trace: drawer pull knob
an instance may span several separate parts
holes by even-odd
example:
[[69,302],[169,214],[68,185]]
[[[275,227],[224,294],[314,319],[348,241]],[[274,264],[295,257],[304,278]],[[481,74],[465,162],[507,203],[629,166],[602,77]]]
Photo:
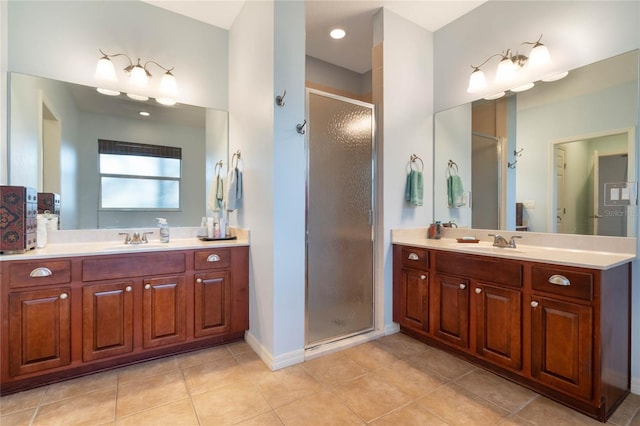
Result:
[[482,289],[480,288],[476,288],[475,291],[476,294],[480,294],[482,291]]
[[466,288],[466,284],[462,283],[460,285],[459,283],[459,287],[462,291],[463,290]]
[[212,254],[208,256],[206,261],[209,262],[217,262],[221,260],[220,256],[216,254]]
[[126,292],[131,292],[132,290],[132,286],[127,286],[125,289]]
[[531,305],[533,308],[537,308],[539,306],[539,302],[535,301],[533,301],[532,300]]
[[68,298],[68,294],[67,293],[63,293],[60,295],[60,299],[64,300]]
[[421,276],[420,274],[420,279],[422,280],[426,279],[426,275],[422,274]]
[[553,276],[549,277],[548,282],[551,284],[563,286],[570,286],[570,280],[564,276],[562,275],[551,275]]
[[144,288],[146,289],[144,290],[148,290],[151,289],[151,285],[150,284],[146,284]]
[[196,279],[197,284],[198,283],[202,283],[203,282],[201,278],[197,278],[199,279]]
[[412,260],[415,261],[419,260],[419,256],[415,253],[414,254],[413,252],[408,255],[408,260]]
[[52,271],[48,268],[44,267],[39,267],[31,271],[30,276],[35,278],[38,277],[45,277],[50,276],[52,275]]

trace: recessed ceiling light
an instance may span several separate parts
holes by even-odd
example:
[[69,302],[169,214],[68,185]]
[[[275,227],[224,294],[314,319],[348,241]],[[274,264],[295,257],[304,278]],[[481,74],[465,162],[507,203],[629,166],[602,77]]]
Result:
[[132,99],[139,101],[147,101],[149,98],[147,96],[137,95],[138,94],[127,93],[127,96]]
[[140,110],[139,115],[146,117],[149,117],[150,115],[150,113],[146,111],[141,111]]
[[341,39],[345,37],[346,33],[343,29],[339,28],[337,28],[332,30],[331,29],[330,36],[334,39]]

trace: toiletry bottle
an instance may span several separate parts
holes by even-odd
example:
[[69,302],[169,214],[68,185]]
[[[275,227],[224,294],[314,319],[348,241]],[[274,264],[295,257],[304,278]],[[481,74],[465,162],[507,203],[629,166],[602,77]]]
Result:
[[220,226],[219,219],[216,217],[214,220],[214,238],[216,239],[220,238]]
[[198,237],[206,237],[208,236],[207,227],[207,219],[206,217],[202,217],[201,223],[197,234]]
[[169,241],[169,230],[167,220],[164,218],[157,218],[160,236],[160,242],[164,243],[168,243]]

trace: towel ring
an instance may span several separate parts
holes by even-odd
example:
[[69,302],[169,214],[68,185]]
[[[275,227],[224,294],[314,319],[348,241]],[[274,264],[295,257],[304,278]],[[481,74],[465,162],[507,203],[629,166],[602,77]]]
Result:
[[[231,162],[232,167],[230,168],[234,169],[238,167],[239,162],[241,158],[241,154],[240,149],[233,154]],[[235,163],[234,161],[235,159]]]
[[221,160],[215,164],[214,170],[214,174],[219,174],[223,167],[223,161]]
[[422,159],[416,155],[414,154],[413,153],[410,157],[410,168],[412,168],[412,164],[415,164],[417,159],[418,160],[419,160],[421,164],[421,166],[418,171],[422,172],[424,169],[424,163]]
[[452,175],[452,171],[455,170],[455,173],[457,176],[458,172],[458,168],[457,164],[453,161],[452,160],[448,160],[448,172],[450,176]]

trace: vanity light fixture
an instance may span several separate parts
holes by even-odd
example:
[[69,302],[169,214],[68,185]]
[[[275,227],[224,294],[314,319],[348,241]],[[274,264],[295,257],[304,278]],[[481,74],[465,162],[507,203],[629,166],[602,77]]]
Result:
[[516,87],[509,89],[513,92],[522,92],[530,89],[534,87],[534,83],[532,82]]
[[513,53],[511,49],[507,49],[505,53],[500,53],[489,56],[483,63],[477,66],[471,66],[473,70],[470,77],[467,93],[475,93],[484,90],[487,86],[486,79],[481,68],[496,56],[501,58],[496,71],[496,81],[499,83],[505,83],[513,79],[518,71],[526,66],[531,68],[543,65],[550,61],[550,55],[547,47],[540,42],[542,35],[536,42],[524,42],[519,45],[534,45],[528,57],[517,52]]
[[[113,62],[111,58],[122,56],[128,59],[129,64],[123,70],[129,75],[129,81],[136,86],[144,86],[152,76],[148,68],[152,64],[160,68],[165,71],[161,80],[159,89],[161,96],[156,99],[160,104],[171,105],[175,104],[175,98],[177,94],[177,85],[176,80],[172,73],[173,68],[166,68],[155,61],[147,61],[142,65],[139,57],[135,65],[129,56],[123,53],[107,54],[100,49],[99,50],[102,55],[98,61],[96,68],[95,77],[97,80],[107,82],[117,82],[118,80]],[[99,93],[114,95],[118,95],[121,93],[108,89],[98,89]],[[147,100],[148,97],[132,94],[127,94],[130,98],[138,100]]]
[[343,39],[346,35],[346,31],[340,28],[336,28],[330,31],[330,37],[337,40]]

